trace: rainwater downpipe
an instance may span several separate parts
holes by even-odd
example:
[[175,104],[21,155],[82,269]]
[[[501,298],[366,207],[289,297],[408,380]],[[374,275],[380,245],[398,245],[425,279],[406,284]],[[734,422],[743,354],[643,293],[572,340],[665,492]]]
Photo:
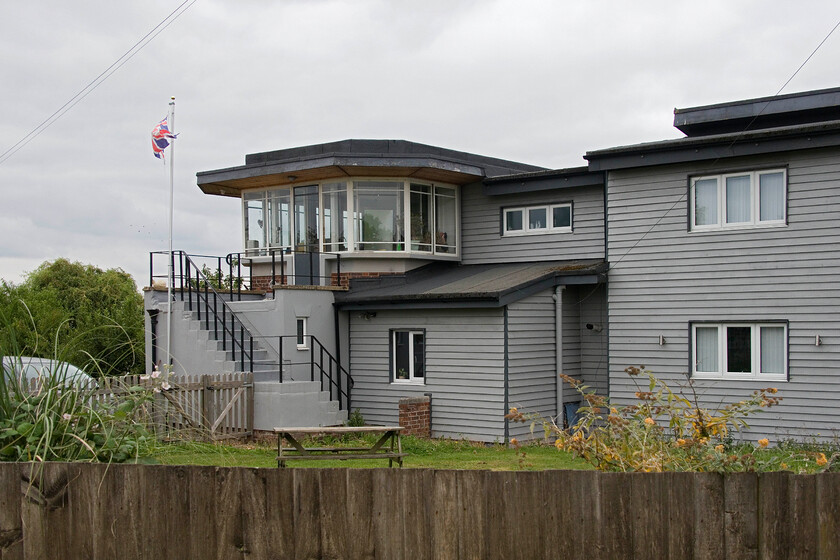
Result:
[[562,312],[563,294],[565,286],[560,285],[555,287],[555,292],[553,296],[555,304],[555,342],[556,364],[555,380],[556,390],[556,422],[559,427],[563,427],[564,402],[563,397],[563,383],[560,376],[564,369],[563,358],[563,346],[562,342],[563,328],[563,314]]

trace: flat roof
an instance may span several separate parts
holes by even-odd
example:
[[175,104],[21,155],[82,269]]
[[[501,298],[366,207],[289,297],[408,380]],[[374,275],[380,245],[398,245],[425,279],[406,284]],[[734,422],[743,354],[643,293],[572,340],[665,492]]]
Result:
[[689,136],[699,136],[756,130],[786,126],[840,120],[840,87],[714,104],[674,110],[674,126]]
[[401,140],[351,139],[347,140],[246,155],[245,165],[196,173],[198,186],[207,194],[238,197],[244,189],[284,185],[303,184],[325,179],[349,177],[405,177],[456,184],[466,184],[488,177],[546,170],[542,167]]
[[593,171],[632,168],[697,161],[720,159],[816,148],[840,146],[840,120],[810,124],[789,126],[762,130],[692,137],[622,146],[587,152],[583,157],[589,161],[589,169]]
[[336,305],[345,310],[370,310],[396,308],[485,307],[500,307],[557,285],[592,284],[603,282],[608,266],[603,260],[591,259],[518,263],[463,265],[455,263],[433,263],[402,275],[386,276],[351,280],[349,292],[336,293]]

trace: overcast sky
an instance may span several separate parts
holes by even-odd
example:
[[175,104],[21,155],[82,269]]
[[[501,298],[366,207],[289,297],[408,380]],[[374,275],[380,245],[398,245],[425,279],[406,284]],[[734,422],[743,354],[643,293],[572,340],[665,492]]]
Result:
[[[222,255],[242,248],[239,200],[202,194],[196,185],[195,172],[244,164],[245,154],[350,138],[402,139],[553,168],[585,165],[582,155],[589,150],[682,136],[673,126],[673,109],[775,94],[840,19],[837,1],[628,1],[429,0],[406,2],[391,0],[198,0],[175,22],[58,121],[0,166],[0,278],[16,283],[42,262],[60,257],[131,272],[140,287],[148,284],[148,252],[167,249],[168,170],[151,154],[150,131],[166,113],[170,96],[176,96],[175,215],[174,246],[189,252]],[[16,143],[101,73],[174,10],[181,1],[147,0],[35,0],[0,4],[0,153]],[[782,93],[840,86],[840,30],[835,32]]]

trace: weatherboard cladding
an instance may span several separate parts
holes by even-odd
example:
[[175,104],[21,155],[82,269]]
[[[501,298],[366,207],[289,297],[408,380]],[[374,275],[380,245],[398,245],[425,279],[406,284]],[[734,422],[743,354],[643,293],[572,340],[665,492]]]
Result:
[[[359,409],[369,424],[392,424],[398,420],[398,404],[400,398],[432,393],[432,428],[434,437],[466,438],[481,441],[500,440],[504,429],[503,354],[503,326],[501,309],[449,310],[422,310],[378,311],[375,317],[367,319],[360,313],[350,313],[350,366],[355,382],[353,390],[353,407]],[[391,383],[389,334],[391,329],[425,329],[426,382],[421,385]]]
[[[547,418],[555,415],[556,403],[555,310],[552,290],[546,290],[537,294],[508,305],[509,353],[509,405],[524,411],[537,413]],[[512,423],[510,427],[511,436],[522,438],[530,436],[530,424]],[[538,429],[534,435],[542,438],[542,430]]]
[[[603,187],[587,186],[553,191],[531,192],[514,195],[488,196],[484,194],[480,185],[474,184],[461,188],[462,213],[461,220],[461,248],[463,265],[475,264],[545,260],[604,259],[604,226]],[[541,204],[566,203],[573,203],[573,232],[531,235],[502,236],[502,209]]]
[[[836,194],[840,179],[840,149],[819,149],[732,160],[610,172],[608,190],[609,210],[609,274],[610,378],[612,397],[619,402],[629,402],[637,388],[622,369],[640,362],[676,386],[684,384],[689,365],[689,320],[789,321],[789,382],[695,380],[703,404],[716,405],[747,397],[755,389],[776,385],[783,400],[780,406],[750,419],[752,437],[832,436],[840,432],[840,379],[836,373],[840,350],[836,333],[840,331],[840,258],[836,247],[840,246],[840,200]],[[687,232],[688,176],[734,169],[788,166],[788,226],[698,233]],[[821,346],[814,345],[817,334],[824,340]],[[660,334],[666,339],[664,347],[659,345]]]

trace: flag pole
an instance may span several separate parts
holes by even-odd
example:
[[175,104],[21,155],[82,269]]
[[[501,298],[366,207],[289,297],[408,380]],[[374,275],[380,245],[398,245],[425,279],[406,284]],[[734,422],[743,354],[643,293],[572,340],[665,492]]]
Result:
[[167,365],[172,366],[171,343],[173,286],[174,278],[173,235],[174,195],[174,170],[175,134],[175,99],[174,95],[169,103],[169,110],[168,123],[170,131],[172,135],[169,157],[170,184],[169,195],[169,247],[167,291]]

